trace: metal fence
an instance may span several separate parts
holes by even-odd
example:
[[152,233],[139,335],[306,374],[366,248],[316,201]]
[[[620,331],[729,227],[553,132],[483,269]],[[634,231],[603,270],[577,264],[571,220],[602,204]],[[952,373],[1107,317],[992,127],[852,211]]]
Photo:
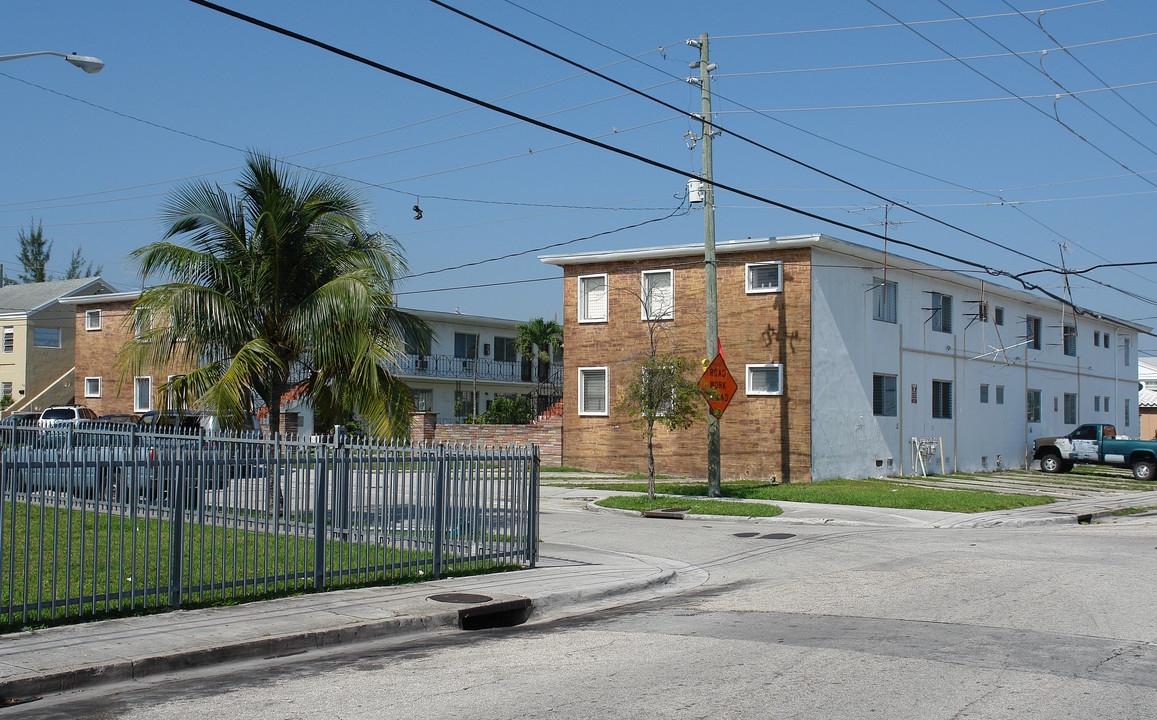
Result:
[[138,433],[137,429],[69,428],[47,431],[0,429],[0,625],[9,627],[261,597],[289,592],[426,579],[505,566],[535,566],[538,534],[538,453],[536,447],[406,446],[349,436],[307,442],[221,434]]

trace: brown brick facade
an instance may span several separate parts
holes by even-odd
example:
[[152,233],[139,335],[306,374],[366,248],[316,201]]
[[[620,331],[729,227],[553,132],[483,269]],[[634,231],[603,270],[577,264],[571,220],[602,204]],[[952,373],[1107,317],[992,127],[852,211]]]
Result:
[[534,444],[539,446],[541,466],[556,467],[562,465],[562,415],[545,415],[528,425],[502,425],[436,424],[436,413],[419,412],[412,415],[411,426],[411,438],[414,443],[465,443],[502,446],[514,444],[521,445]]
[[[75,403],[91,408],[97,415],[134,412],[134,374],[131,369],[117,364],[117,355],[133,335],[133,329],[128,321],[134,300],[122,299],[91,304],[81,303],[76,305],[75,384]],[[157,410],[158,403],[156,390],[172,375],[182,374],[184,370],[176,364],[159,368],[145,368],[138,375],[152,377],[153,398],[151,407]],[[86,397],[86,378],[100,378],[100,397]],[[87,312],[100,310],[100,330],[87,330]]]
[[[752,251],[720,255],[717,262],[718,326],[725,360],[739,387],[721,421],[723,478],[767,480],[774,476],[779,482],[808,482],[811,478],[811,277],[809,248]],[[698,367],[705,356],[705,278],[702,255],[681,257],[569,265],[564,266],[564,323],[566,358],[563,464],[595,470],[646,472],[646,452],[642,434],[616,406],[620,401],[618,391],[648,348],[647,323],[641,319],[640,292],[642,270],[673,269],[674,318],[659,322],[659,350],[682,354]],[[655,438],[656,472],[678,476],[706,476],[706,423],[681,431],[657,430]],[[578,276],[608,274],[608,321],[582,324],[577,321]],[[607,367],[609,415],[605,417],[578,414],[579,367]],[[779,363],[784,367],[783,395],[747,396],[745,365]],[[747,294],[745,263],[782,261],[782,292]]]

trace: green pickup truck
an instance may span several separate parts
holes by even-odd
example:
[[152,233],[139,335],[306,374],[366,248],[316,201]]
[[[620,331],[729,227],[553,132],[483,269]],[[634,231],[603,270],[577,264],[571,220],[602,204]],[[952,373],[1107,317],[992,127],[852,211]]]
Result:
[[1154,472],[1157,467],[1157,441],[1118,439],[1115,426],[1106,424],[1085,424],[1065,436],[1034,439],[1034,459],[1039,460],[1041,471],[1052,473],[1067,472],[1077,463],[1092,464],[1102,464],[1120,467],[1131,468],[1135,478],[1144,481],[1153,480]]

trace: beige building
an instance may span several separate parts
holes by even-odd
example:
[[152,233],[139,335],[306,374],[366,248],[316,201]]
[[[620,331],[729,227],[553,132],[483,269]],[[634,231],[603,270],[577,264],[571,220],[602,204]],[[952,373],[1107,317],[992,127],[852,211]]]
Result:
[[6,398],[2,415],[20,411],[41,411],[49,405],[70,403],[81,395],[76,390],[74,379],[75,322],[73,308],[59,304],[60,299],[82,294],[114,293],[116,289],[98,277],[47,282],[10,285],[0,288],[0,329],[2,336],[0,347],[0,398]]

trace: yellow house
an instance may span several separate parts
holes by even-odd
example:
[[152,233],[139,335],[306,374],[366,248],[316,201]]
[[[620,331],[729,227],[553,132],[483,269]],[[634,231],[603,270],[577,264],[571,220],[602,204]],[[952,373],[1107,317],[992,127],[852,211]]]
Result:
[[75,295],[88,295],[117,292],[114,287],[97,277],[47,282],[10,285],[0,288],[0,400],[4,405],[2,412],[5,416],[18,411],[40,411],[52,404],[72,404],[76,393],[74,385],[75,311],[73,307],[60,305],[58,300]]

